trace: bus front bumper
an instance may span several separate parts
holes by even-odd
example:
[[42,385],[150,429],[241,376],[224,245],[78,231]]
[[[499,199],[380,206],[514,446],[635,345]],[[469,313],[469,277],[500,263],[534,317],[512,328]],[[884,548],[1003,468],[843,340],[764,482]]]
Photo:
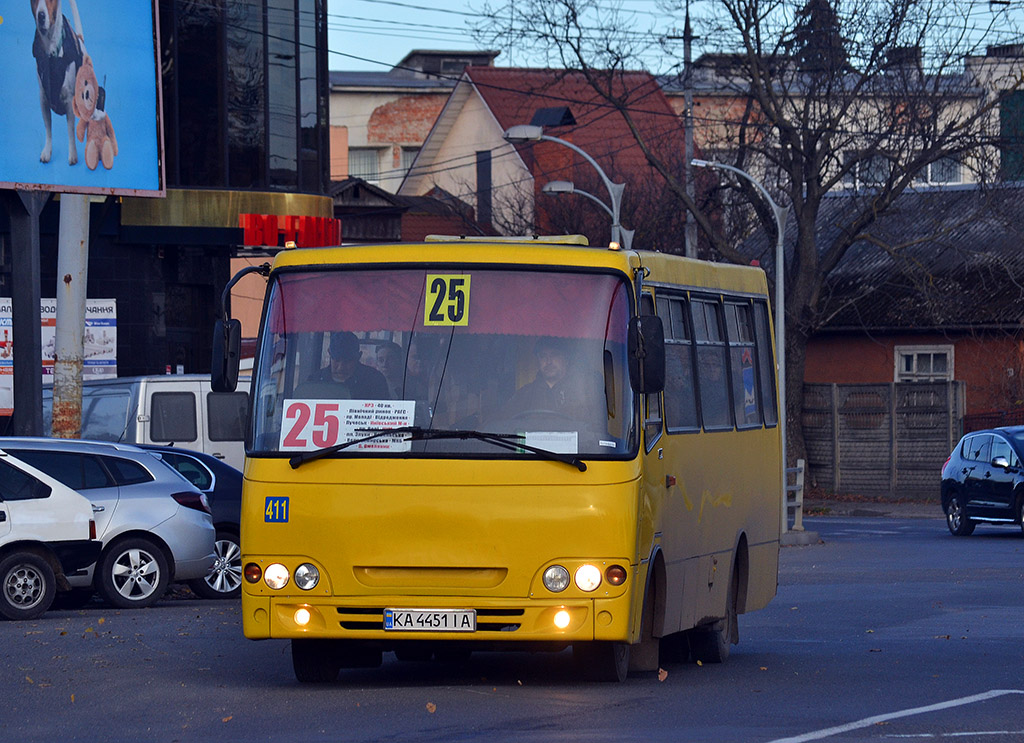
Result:
[[[387,644],[416,640],[456,642],[536,642],[567,643],[593,640],[630,641],[630,596],[628,592],[612,598],[576,599],[565,602],[550,600],[512,600],[448,597],[443,599],[401,596],[365,598],[348,600],[344,597],[325,598],[292,596],[257,596],[243,592],[242,602],[244,635],[251,639],[288,638],[364,640]],[[472,610],[476,627],[471,631],[437,631],[414,629],[385,629],[385,612],[389,609],[411,609],[419,611]]]

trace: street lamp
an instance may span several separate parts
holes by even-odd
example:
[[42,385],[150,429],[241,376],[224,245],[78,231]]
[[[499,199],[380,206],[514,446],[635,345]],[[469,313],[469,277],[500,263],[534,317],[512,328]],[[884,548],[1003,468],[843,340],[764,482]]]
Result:
[[782,530],[783,534],[788,528],[786,478],[787,459],[786,420],[786,382],[784,308],[784,229],[790,208],[779,206],[772,198],[764,186],[744,170],[727,164],[699,159],[694,159],[690,162],[696,167],[724,170],[732,172],[748,181],[759,190],[771,207],[777,224],[777,235],[775,259],[775,323],[776,351],[779,371],[778,378],[779,402],[780,407],[779,420],[782,452],[782,481],[783,487]]
[[[543,127],[534,125],[515,125],[505,131],[502,138],[513,144],[535,141],[548,141],[560,144],[576,152],[591,164],[601,178],[609,194],[611,202],[610,207],[592,195],[577,189],[569,181],[555,181],[551,183],[568,184],[568,188],[560,186],[544,192],[549,193],[575,193],[587,196],[601,205],[612,217],[611,242],[621,243],[624,232],[627,236],[627,242],[631,243],[632,231],[623,230],[620,221],[620,214],[622,195],[625,187],[624,183],[613,183],[599,165],[590,155],[573,143],[560,138],[544,134]],[[627,249],[631,246],[626,244]]]
[[[615,217],[613,210],[599,198],[592,194],[576,187],[572,181],[557,180],[546,183],[541,189],[543,193],[554,196],[561,194],[576,194],[589,199],[602,208],[614,221]],[[626,229],[620,225],[619,230],[622,241],[622,247],[627,250],[631,249],[632,238],[635,231]]]

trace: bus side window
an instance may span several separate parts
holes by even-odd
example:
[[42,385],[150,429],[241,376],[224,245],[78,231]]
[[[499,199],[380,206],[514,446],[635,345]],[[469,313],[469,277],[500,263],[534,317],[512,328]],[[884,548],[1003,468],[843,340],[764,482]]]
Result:
[[697,431],[700,427],[696,403],[693,365],[694,357],[693,341],[687,317],[686,299],[682,297],[658,297],[658,309],[665,329],[666,347],[666,383],[664,394],[665,423],[668,431],[674,433],[686,430]]
[[764,421],[766,426],[773,426],[777,424],[777,402],[775,384],[775,364],[772,349],[772,340],[769,330],[767,302],[762,301],[755,301],[754,308],[754,314],[758,375],[760,383],[761,399],[763,403]]
[[[644,421],[644,432],[647,452],[651,450],[654,444],[660,436],[662,431],[661,398],[659,393],[644,395],[643,405]],[[655,315],[655,304],[651,293],[644,292],[641,296],[640,306],[642,315]]]
[[729,400],[729,387],[727,373],[727,349],[722,325],[721,305],[712,299],[693,300],[691,304],[697,350],[698,384],[703,428],[720,430],[732,427],[732,416]]
[[762,418],[761,411],[761,399],[756,378],[754,332],[749,303],[726,302],[725,306],[730,359],[731,383],[735,419],[739,428],[760,427]]

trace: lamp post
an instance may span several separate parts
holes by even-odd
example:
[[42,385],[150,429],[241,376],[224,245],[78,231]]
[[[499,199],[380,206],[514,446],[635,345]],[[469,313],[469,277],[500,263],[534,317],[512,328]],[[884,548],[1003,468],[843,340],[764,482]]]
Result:
[[544,134],[542,126],[530,125],[516,125],[503,132],[503,138],[512,144],[536,141],[550,141],[566,147],[574,151],[591,164],[601,178],[609,194],[611,202],[610,207],[592,195],[575,188],[570,181],[555,181],[551,183],[567,184],[568,188],[560,186],[547,191],[545,193],[575,193],[587,196],[601,205],[612,217],[611,242],[621,243],[623,233],[628,232],[631,244],[632,231],[624,231],[620,223],[620,214],[622,195],[625,187],[624,183],[613,183],[601,167],[589,154],[573,143],[560,138]]
[[[554,196],[561,194],[573,194],[583,196],[591,200],[599,206],[615,220],[614,211],[598,197],[577,187],[572,181],[557,180],[546,183],[541,189],[543,193]],[[635,231],[624,228],[620,224],[619,229],[622,246],[627,250],[631,249],[632,238]]]
[[782,534],[788,530],[786,485],[787,451],[786,428],[786,371],[785,362],[784,289],[784,230],[790,207],[780,207],[772,198],[763,185],[742,169],[726,164],[694,158],[691,164],[696,167],[724,170],[732,172],[748,181],[759,190],[771,207],[777,224],[777,236],[775,256],[775,324],[776,352],[778,365],[779,415],[779,422],[781,441],[783,498],[782,517]]

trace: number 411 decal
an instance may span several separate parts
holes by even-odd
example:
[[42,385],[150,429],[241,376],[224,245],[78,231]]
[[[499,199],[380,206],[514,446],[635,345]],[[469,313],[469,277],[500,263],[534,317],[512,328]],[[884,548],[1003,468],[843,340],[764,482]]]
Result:
[[265,503],[265,522],[288,522],[289,497],[267,497]]

